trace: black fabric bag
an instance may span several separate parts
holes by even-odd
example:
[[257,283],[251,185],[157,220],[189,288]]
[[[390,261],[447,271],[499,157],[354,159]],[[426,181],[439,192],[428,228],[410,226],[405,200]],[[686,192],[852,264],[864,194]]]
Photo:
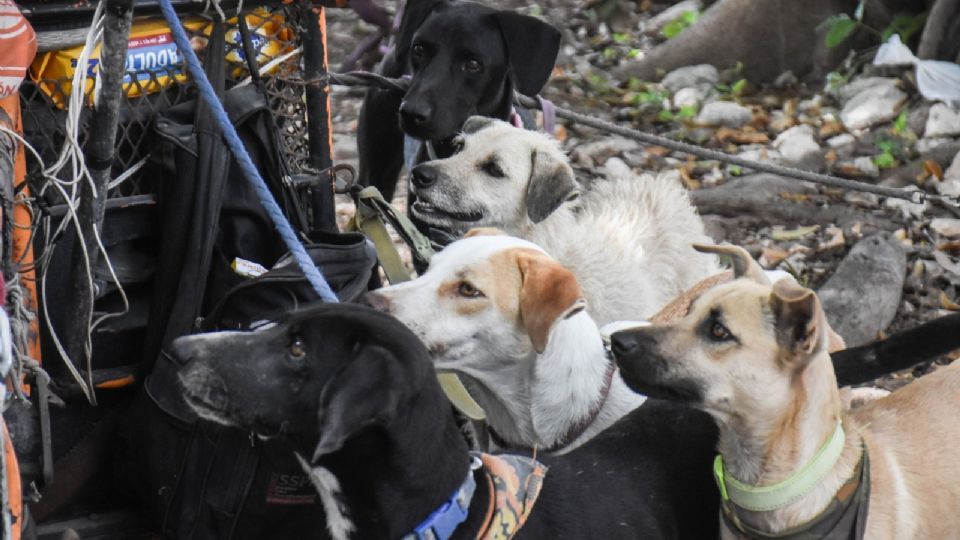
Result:
[[[144,360],[148,377],[131,411],[131,422],[122,439],[127,457],[118,470],[162,533],[176,539],[208,539],[327,538],[324,513],[314,489],[290,450],[281,440],[263,441],[245,432],[200,420],[184,401],[177,375],[182,365],[161,351],[176,337],[201,330],[243,329],[319,298],[289,254],[266,213],[221,140],[220,131],[201,102],[191,102],[167,110],[155,123],[154,171],[165,180],[159,208],[163,227],[157,281]],[[283,181],[286,169],[264,92],[257,83],[224,91],[223,104],[253,160],[292,223],[305,240],[308,253],[343,302],[353,300],[364,291],[376,265],[376,251],[361,234],[308,233],[306,213],[297,196]],[[222,55],[211,54],[206,68],[211,79],[223,81]],[[269,270],[254,278],[239,274],[233,266],[247,264]],[[222,26],[213,30],[209,52],[222,45]]]

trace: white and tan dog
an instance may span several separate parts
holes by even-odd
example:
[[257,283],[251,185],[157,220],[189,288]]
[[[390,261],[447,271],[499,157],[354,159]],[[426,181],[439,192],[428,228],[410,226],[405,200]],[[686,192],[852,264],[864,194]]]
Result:
[[942,368],[883,398],[878,399],[845,413],[827,346],[827,325],[816,294],[786,279],[771,286],[754,261],[741,248],[712,247],[734,255],[737,280],[708,290],[695,302],[686,317],[673,324],[635,329],[613,334],[612,347],[625,381],[634,389],[647,395],[690,402],[712,414],[720,428],[717,478],[725,495],[724,537],[764,537],[789,531],[819,538],[858,538],[857,530],[870,539],[955,539],[960,531],[960,464],[955,455],[960,442],[960,363]]
[[600,325],[624,319],[648,318],[674,297],[701,280],[719,272],[715,256],[695,252],[690,244],[710,242],[684,188],[676,182],[647,175],[594,180],[586,189],[579,184],[559,144],[547,135],[516,128],[505,122],[475,116],[467,121],[459,141],[460,151],[452,157],[420,164],[412,172],[412,185],[418,199],[411,212],[425,223],[460,233],[475,227],[494,227],[537,244],[575,274],[585,294],[591,315]]
[[565,452],[582,444],[645,401],[628,389],[617,374],[603,344],[598,327],[586,311],[582,291],[573,275],[533,243],[485,230],[453,243],[433,257],[427,273],[412,281],[388,287],[366,295],[366,303],[396,316],[425,343],[439,371],[457,373],[486,414],[487,422],[505,447],[526,448]]

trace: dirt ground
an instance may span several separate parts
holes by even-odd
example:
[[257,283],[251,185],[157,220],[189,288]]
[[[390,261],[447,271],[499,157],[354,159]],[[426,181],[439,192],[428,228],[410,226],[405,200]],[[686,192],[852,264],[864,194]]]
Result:
[[[544,0],[535,3],[521,0],[495,0],[486,4],[542,17],[562,30],[563,39],[556,71],[542,94],[561,106],[650,132],[655,132],[731,153],[762,157],[789,151],[779,135],[796,126],[808,126],[818,151],[812,152],[812,168],[885,185],[934,191],[960,145],[958,137],[921,138],[930,105],[909,89],[910,73],[902,72],[880,74],[903,81],[909,96],[896,119],[849,131],[838,119],[843,103],[843,85],[876,73],[847,73],[842,84],[805,86],[786,75],[780,84],[762,86],[739,78],[735,70],[722,71],[700,106],[712,101],[731,101],[749,110],[750,120],[742,127],[706,127],[697,122],[690,110],[672,103],[672,92],[653,81],[617,80],[614,68],[666,39],[650,28],[650,21],[670,5],[646,1],[639,2]],[[790,182],[790,188],[769,188],[770,206],[762,208],[736,206],[710,215],[718,206],[712,194],[704,198],[715,203],[699,206],[713,238],[743,245],[768,268],[781,268],[794,274],[801,282],[817,288],[825,283],[858,240],[872,232],[886,231],[904,248],[907,262],[903,290],[876,290],[877,302],[895,302],[897,312],[885,333],[907,328],[956,310],[960,285],[960,240],[930,226],[935,218],[960,218],[957,210],[934,205],[920,208],[869,195]],[[602,175],[606,166],[624,166],[640,171],[673,174],[692,191],[716,191],[720,196],[719,208],[732,205],[722,197],[722,187],[749,173],[727,164],[701,160],[658,147],[648,147],[575,124],[562,123],[558,133],[579,174]],[[356,127],[363,89],[336,87],[332,94],[335,160],[356,165]],[[373,30],[348,10],[328,10],[330,63],[334,72],[356,41]],[[928,364],[877,382],[890,389],[936,366]],[[345,198],[338,201],[338,215],[344,224],[354,210],[351,202]],[[781,205],[802,205],[801,217],[777,213]],[[394,203],[404,209],[402,186]],[[887,165],[876,173],[867,161]],[[883,163],[881,154],[891,154],[894,163]],[[857,276],[871,284],[872,275]],[[372,68],[373,54],[363,67]]]

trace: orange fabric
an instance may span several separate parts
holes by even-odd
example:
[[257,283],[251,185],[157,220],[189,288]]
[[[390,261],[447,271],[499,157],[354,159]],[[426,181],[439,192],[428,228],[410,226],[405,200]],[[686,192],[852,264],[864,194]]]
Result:
[[2,426],[4,445],[4,456],[8,487],[8,495],[11,507],[12,521],[12,532],[13,540],[20,540],[21,535],[23,511],[22,504],[22,493],[18,463],[10,437],[5,423],[0,419]]
[[528,518],[540,493],[547,470],[545,466],[534,459],[515,455],[494,455],[482,453],[479,456],[490,485],[490,500],[492,504],[487,513],[485,524],[477,536],[479,540],[509,540],[516,535]]

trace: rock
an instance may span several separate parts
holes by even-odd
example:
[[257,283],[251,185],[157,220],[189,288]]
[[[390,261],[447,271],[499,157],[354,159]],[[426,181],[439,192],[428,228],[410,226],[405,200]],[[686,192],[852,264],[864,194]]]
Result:
[[960,110],[955,109],[943,103],[936,103],[930,109],[924,132],[924,138],[948,137],[960,135]]
[[944,172],[944,180],[955,180],[960,181],[960,151],[958,151],[948,168]]
[[898,80],[893,78],[877,77],[862,77],[835,89],[828,89],[828,93],[838,100],[841,104],[845,104],[859,94],[866,90],[874,88],[879,88],[896,87]]
[[936,185],[939,194],[954,197],[960,197],[960,178],[956,179],[946,179]]
[[906,270],[906,255],[904,249],[896,239],[885,233],[866,237],[855,245],[828,281],[817,292],[831,326],[844,338],[848,347],[863,345],[876,340],[878,336],[893,320],[901,299]]
[[922,101],[908,113],[907,122],[907,126],[913,133],[918,135],[923,133],[927,122],[932,104],[926,101]]
[[778,134],[788,129],[797,125],[797,121],[795,117],[780,110],[774,110],[772,113],[768,121],[768,126],[771,131]]
[[[903,199],[894,198],[890,197],[884,202],[884,206],[890,209],[899,210],[902,216],[907,219],[911,218],[920,219],[928,208],[928,202],[916,203]],[[915,186],[907,186],[906,189],[920,190]]]
[[673,97],[673,106],[675,109],[679,109],[683,107],[699,107],[706,95],[706,92],[697,87],[689,87],[685,88],[682,88],[675,93]]
[[855,191],[848,191],[844,196],[844,201],[850,204],[866,208],[877,208],[880,204],[880,197],[874,193]]
[[927,153],[941,146],[949,144],[953,142],[952,138],[941,137],[939,138],[923,138],[917,141],[915,148],[918,153],[923,154]]
[[897,108],[907,98],[906,94],[892,85],[885,84],[868,88],[859,93],[848,101],[841,112],[840,117],[846,128],[851,130],[860,129],[891,120],[897,115]]
[[697,65],[682,67],[672,71],[665,76],[661,82],[661,84],[672,92],[676,92],[682,89],[691,87],[702,88],[708,88],[717,83],[719,79],[719,74],[717,68],[708,64]]
[[609,179],[627,179],[632,177],[633,175],[631,168],[621,159],[617,157],[610,157],[605,163],[603,167],[605,176]]
[[697,117],[697,122],[703,125],[716,126],[723,126],[737,128],[742,126],[749,122],[752,118],[752,112],[747,108],[736,103],[724,101],[715,101],[705,105]]
[[931,221],[929,226],[931,230],[935,231],[939,236],[952,239],[960,237],[960,219],[948,218],[936,218]]
[[587,167],[591,167],[602,165],[609,157],[639,150],[641,147],[639,143],[633,140],[620,137],[610,137],[577,146],[571,153],[572,160],[577,163]]
[[866,156],[856,158],[852,160],[846,160],[838,162],[832,167],[839,175],[850,178],[875,178],[879,177],[880,173],[879,167],[875,164],[871,158]]
[[796,85],[799,81],[796,75],[791,70],[787,70],[776,77],[772,83],[773,87],[779,89],[785,89]]
[[777,137],[773,143],[773,147],[778,150],[788,164],[807,169],[819,169],[823,164],[823,155],[820,147],[814,138],[813,128],[808,125],[799,125],[786,130]]
[[687,11],[699,11],[702,7],[702,2],[699,0],[684,0],[677,3],[649,19],[643,27],[643,31],[647,33],[656,33],[664,26],[680,17]]
[[844,133],[830,138],[825,142],[828,146],[836,151],[839,156],[849,156],[853,151],[856,145],[856,140],[854,136],[848,133]]

